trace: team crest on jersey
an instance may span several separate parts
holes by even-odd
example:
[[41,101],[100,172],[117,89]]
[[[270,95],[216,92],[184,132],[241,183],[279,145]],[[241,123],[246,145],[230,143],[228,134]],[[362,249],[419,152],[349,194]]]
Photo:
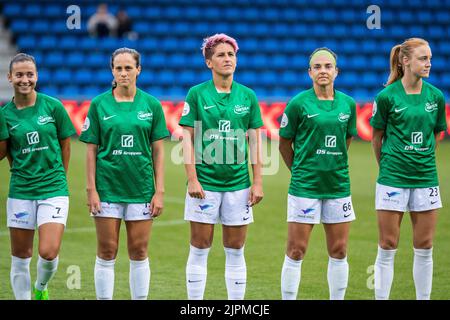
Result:
[[184,116],[188,115],[190,111],[190,107],[188,103],[186,102],[185,101],[184,107],[182,112],[182,116]]
[[37,122],[40,125],[44,125],[48,123],[55,122],[54,118],[50,116],[45,115],[43,116],[39,116]]
[[85,121],[82,127],[81,131],[85,131],[89,129],[90,125],[90,121],[88,117],[87,118],[86,116]]
[[138,112],[137,118],[140,120],[149,120],[153,118],[153,113],[151,112],[139,111],[141,112]]
[[338,117],[338,118],[340,122],[344,122],[349,121],[347,120],[351,117],[350,116],[349,114],[340,113]]
[[372,112],[372,116],[374,116],[376,114],[377,110],[377,104],[375,100],[373,103]]
[[235,105],[234,108],[234,113],[237,114],[245,114],[250,112],[250,107],[248,106],[239,105]]
[[288,124],[288,118],[286,114],[284,113],[283,113],[280,125],[280,128],[283,128],[287,126]]
[[432,112],[438,109],[438,106],[436,102],[427,102],[425,105],[425,110],[428,112]]

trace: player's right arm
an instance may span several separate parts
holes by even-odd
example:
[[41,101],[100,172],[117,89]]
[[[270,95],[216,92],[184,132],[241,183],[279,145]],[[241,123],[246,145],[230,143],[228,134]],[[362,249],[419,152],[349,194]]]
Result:
[[0,160],[2,160],[6,157],[7,153],[7,144],[6,140],[2,140],[4,141],[0,141]]
[[294,152],[292,146],[292,141],[294,140],[290,139],[284,138],[280,136],[279,141],[279,150],[284,161],[289,170],[291,171],[292,165],[293,164]]
[[195,166],[194,143],[194,127],[183,126],[183,155],[186,173],[188,181],[188,194],[194,198],[205,199],[205,193],[199,181],[198,180]]
[[96,189],[96,184],[95,180],[96,172],[96,161],[98,145],[90,143],[87,143],[87,156],[86,160],[87,166],[87,194],[88,202],[87,204],[91,213],[95,215],[95,214],[99,213],[101,208],[99,195]]
[[382,141],[384,134],[385,131],[380,129],[374,128],[373,129],[372,145],[374,152],[378,165],[380,165],[381,149],[382,145]]

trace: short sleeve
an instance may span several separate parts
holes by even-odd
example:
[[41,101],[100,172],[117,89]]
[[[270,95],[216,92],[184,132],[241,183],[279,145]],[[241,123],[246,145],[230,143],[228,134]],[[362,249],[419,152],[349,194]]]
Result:
[[55,106],[54,113],[58,137],[60,139],[65,139],[77,133],[70,118],[65,108],[62,103],[58,102]]
[[352,99],[350,103],[351,113],[348,123],[347,128],[347,137],[353,136],[357,136],[357,122],[356,105],[355,101]]
[[9,138],[9,134],[7,128],[6,121],[3,114],[1,107],[0,110],[0,140],[5,140]]
[[186,97],[183,109],[181,118],[179,122],[179,125],[183,126],[194,127],[194,124],[197,119],[197,104],[195,98],[195,94],[191,88],[188,93]]
[[169,136],[169,131],[168,131],[166,123],[164,114],[161,103],[158,101],[159,102],[155,103],[155,107],[153,111],[154,116],[153,117],[152,130],[150,139],[152,143],[153,142],[162,139],[168,136]]
[[372,127],[378,129],[385,130],[387,123],[388,117],[389,103],[388,99],[382,96],[377,96],[373,104],[372,115],[371,120],[370,118],[370,123]]
[[299,120],[298,107],[294,101],[290,101],[287,105],[282,116],[280,127],[279,135],[284,138],[291,139],[295,137],[298,125]]
[[97,104],[92,100],[89,109],[88,114],[82,127],[82,131],[79,140],[86,143],[90,143],[98,145],[100,144],[100,130],[98,117],[98,113]]
[[444,95],[442,94],[439,99],[438,104],[438,111],[436,125],[434,129],[434,132],[439,132],[444,131],[447,129],[446,116],[446,108]]
[[250,96],[251,102],[251,111],[250,116],[249,129],[254,129],[262,127],[264,124],[261,115],[260,105],[259,104],[255,93],[253,91]]

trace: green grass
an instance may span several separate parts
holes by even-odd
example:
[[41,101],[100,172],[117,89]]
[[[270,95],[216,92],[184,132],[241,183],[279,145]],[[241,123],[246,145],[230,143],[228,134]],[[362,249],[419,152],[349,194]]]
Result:
[[[246,299],[280,299],[280,275],[283,262],[287,229],[286,216],[286,203],[289,174],[281,160],[278,174],[264,177],[265,199],[254,210],[255,223],[250,226],[246,246],[246,256],[248,275]],[[93,222],[87,211],[85,192],[85,148],[83,144],[73,141],[69,177],[69,183],[71,194],[69,219],[63,241],[58,272],[50,284],[50,299],[95,299],[93,273],[96,250],[96,240]],[[166,143],[166,198],[164,214],[154,224],[149,249],[152,273],[149,299],[186,299],[185,278],[185,267],[189,245],[189,224],[183,221],[185,183],[183,166],[172,164],[170,155],[176,143]],[[368,289],[367,285],[374,273],[366,272],[374,263],[377,247],[377,228],[374,207],[374,190],[377,170],[370,144],[358,141],[350,147],[350,166],[353,202],[357,218],[351,228],[348,252],[350,275],[346,299],[373,299],[373,290]],[[450,264],[450,219],[448,211],[450,204],[450,142],[444,142],[439,147],[437,159],[443,203],[434,244],[434,275],[432,299],[450,299],[450,274],[447,269]],[[326,277],[328,260],[323,230],[320,225],[314,229],[302,269],[302,280],[299,293],[299,299],[328,299],[328,287]],[[410,217],[405,217],[402,227],[400,243],[396,258],[394,281],[391,294],[391,299],[416,299],[412,275],[412,239]],[[0,163],[0,255],[0,299],[14,299],[9,283],[10,257],[9,238],[6,226],[5,203],[8,191],[9,175],[6,160]],[[217,225],[214,243],[208,259],[208,280],[204,299],[227,299],[224,277],[224,254],[221,242],[221,229]],[[115,299],[130,299],[128,279],[129,264],[126,247],[124,225],[122,225],[119,253],[116,261]],[[68,289],[67,282],[73,280],[67,272],[70,266],[79,266],[81,278],[81,289]],[[31,267],[32,281],[36,278],[36,243]]]

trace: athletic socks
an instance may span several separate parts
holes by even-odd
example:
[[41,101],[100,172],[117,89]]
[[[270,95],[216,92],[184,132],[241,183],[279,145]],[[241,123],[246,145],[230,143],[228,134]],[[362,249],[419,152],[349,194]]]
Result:
[[302,260],[294,260],[286,255],[284,261],[281,274],[281,292],[283,300],[296,300],[297,298],[298,290],[301,278],[301,270]]
[[190,250],[188,259],[186,267],[186,283],[188,299],[191,300],[202,300],[203,298],[206,284],[207,274],[207,263],[208,255],[210,248],[200,249],[190,245]]
[[332,258],[334,257],[329,257],[327,277],[328,281],[330,296],[330,300],[344,300],[346,290],[348,283],[349,267],[346,256],[342,259]]
[[96,296],[98,300],[112,300],[113,296],[114,286],[114,269],[115,259],[111,260],[104,260],[96,256],[96,261],[94,271],[94,278],[95,282]]
[[394,262],[395,256],[397,249],[390,250],[386,250],[378,246],[378,253],[376,258],[374,271],[375,289],[375,300],[385,300],[389,299],[390,292],[394,274]]
[[243,300],[245,295],[247,274],[246,269],[246,264],[244,256],[244,248],[237,249],[224,247],[226,260],[225,267],[225,278],[228,296],[228,300]]
[[150,266],[148,258],[144,260],[138,261],[130,259],[130,265],[129,280],[131,296],[132,300],[147,300],[149,289],[150,279],[151,273]]
[[38,257],[37,268],[37,278],[35,284],[35,288],[40,291],[43,291],[47,289],[48,282],[52,279],[57,270],[59,260],[58,255],[55,259],[51,260],[48,260],[44,259],[40,256]]
[[432,248],[428,249],[418,249],[414,248],[413,276],[416,290],[416,300],[429,300],[430,298],[432,286],[433,268]]
[[11,256],[12,259],[11,263],[10,278],[11,284],[16,300],[31,300],[31,289],[30,266],[31,258],[22,258]]

